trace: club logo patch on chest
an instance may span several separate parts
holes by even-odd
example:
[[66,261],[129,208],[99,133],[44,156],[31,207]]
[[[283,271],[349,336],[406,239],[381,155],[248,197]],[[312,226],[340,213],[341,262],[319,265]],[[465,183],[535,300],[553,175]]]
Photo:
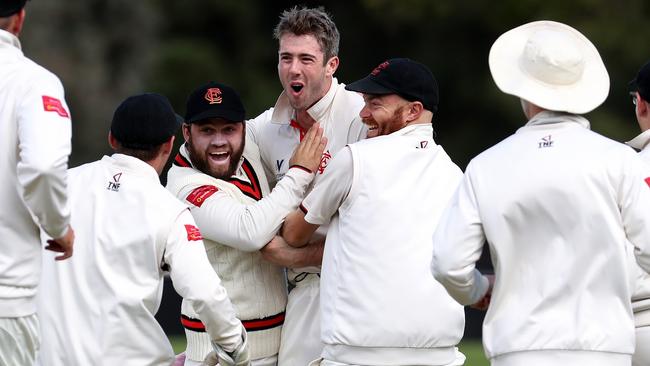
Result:
[[321,158],[320,165],[319,164],[318,170],[319,174],[323,174],[329,162],[332,157],[329,150],[328,150],[324,152]]

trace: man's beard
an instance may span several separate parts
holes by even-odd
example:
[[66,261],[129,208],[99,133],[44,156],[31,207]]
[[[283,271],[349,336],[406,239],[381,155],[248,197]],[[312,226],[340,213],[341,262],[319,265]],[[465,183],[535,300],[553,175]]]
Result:
[[185,144],[188,152],[190,160],[193,164],[194,168],[216,179],[225,180],[230,178],[234,175],[237,168],[243,152],[245,141],[245,134],[242,135],[242,142],[239,149],[231,153],[229,165],[227,171],[212,169],[208,163],[206,153],[196,151],[193,145],[191,135]]

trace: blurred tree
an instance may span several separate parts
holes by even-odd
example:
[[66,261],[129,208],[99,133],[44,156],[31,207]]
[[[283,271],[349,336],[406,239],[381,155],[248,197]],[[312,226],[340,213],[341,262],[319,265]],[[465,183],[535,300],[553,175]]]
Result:
[[435,120],[437,139],[462,167],[475,155],[513,132],[525,122],[517,99],[499,92],[490,78],[487,56],[492,43],[503,32],[529,21],[547,19],[565,22],[580,30],[597,46],[610,72],[611,90],[609,99],[589,117],[595,130],[618,140],[626,140],[635,135],[637,128],[627,93],[627,84],[641,64],[650,58],[643,31],[650,20],[650,6],[646,0],[578,0],[571,2],[532,0],[475,1],[462,3],[449,0],[404,0],[399,2],[386,0],[312,1],[301,2],[241,0],[237,1],[191,0],[172,2],[157,0],[136,1],[71,0],[66,2],[36,2],[28,4],[29,18],[23,41],[27,53],[59,74],[65,84],[74,119],[73,164],[91,160],[108,150],[104,142],[113,109],[127,95],[148,90],[166,94],[180,113],[184,112],[185,97],[196,86],[208,80],[219,80],[233,86],[240,92],[251,118],[272,106],[281,90],[277,75],[277,41],[272,38],[273,29],[282,10],[294,5],[323,6],[332,14],[341,32],[340,66],[336,76],[343,82],[350,82],[363,76],[379,62],[392,57],[409,57],[425,63],[432,69],[440,84],[441,106]]

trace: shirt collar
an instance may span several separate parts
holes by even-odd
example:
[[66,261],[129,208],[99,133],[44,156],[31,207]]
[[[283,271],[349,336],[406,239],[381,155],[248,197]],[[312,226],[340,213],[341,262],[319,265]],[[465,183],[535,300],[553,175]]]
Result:
[[563,112],[547,111],[542,111],[536,115],[526,123],[525,127],[551,124],[562,123],[574,123],[579,125],[584,128],[590,129],[590,124],[588,120],[583,117],[579,115],[568,113]]
[[13,34],[7,31],[3,30],[0,29],[0,48],[11,47],[13,47],[17,49],[22,52],[21,49],[21,45],[19,39]]
[[[295,117],[295,111],[291,106],[285,91],[283,90],[275,104],[271,119],[272,123],[281,124],[289,124],[291,120]],[[339,85],[337,79],[333,77],[329,90],[320,100],[307,110],[307,112],[315,121],[323,121],[323,118],[335,96],[338,85]]]
[[638,150],[643,150],[647,147],[650,142],[650,130],[646,130],[631,140],[625,143],[625,144],[634,148]]
[[433,138],[433,128],[431,123],[415,123],[417,124],[408,125],[400,129],[388,135],[402,136],[409,135],[420,135],[429,137]]
[[151,180],[156,182],[160,184],[160,178],[156,170],[152,166],[145,162],[135,157],[118,153],[116,153],[110,156],[104,156],[102,160],[120,168],[127,170]]

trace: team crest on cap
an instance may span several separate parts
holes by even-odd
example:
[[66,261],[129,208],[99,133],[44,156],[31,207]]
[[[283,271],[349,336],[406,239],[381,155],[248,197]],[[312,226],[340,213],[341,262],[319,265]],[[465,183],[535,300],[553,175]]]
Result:
[[385,69],[389,66],[389,62],[387,61],[385,61],[372,70],[371,74],[374,76],[378,75],[381,71]]
[[218,104],[222,103],[223,100],[222,95],[220,88],[208,88],[203,98],[209,102],[209,104]]

